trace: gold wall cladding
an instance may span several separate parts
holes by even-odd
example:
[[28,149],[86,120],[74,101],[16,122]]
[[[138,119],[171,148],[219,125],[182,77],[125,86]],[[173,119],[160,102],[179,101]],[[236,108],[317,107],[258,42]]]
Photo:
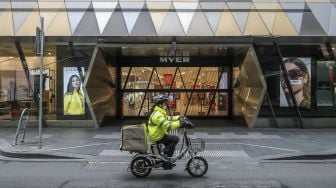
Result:
[[245,121],[249,128],[254,128],[255,124],[266,90],[267,87],[259,64],[254,51],[251,47],[246,55],[245,59],[240,67],[239,81],[240,83],[239,87],[235,90],[235,94],[240,107],[241,107],[241,113],[243,114]]
[[[102,35],[107,36],[133,36],[134,25],[144,25],[144,32],[150,23],[155,29],[154,36],[166,35],[185,36],[191,35],[196,36],[242,36],[246,35],[259,36],[269,36],[273,35],[280,36],[298,36],[308,32],[298,29],[311,27],[302,27],[311,21],[311,13],[319,24],[313,27],[321,27],[322,32],[314,35],[321,36],[336,36],[336,31],[335,24],[336,3],[329,0],[254,0],[251,2],[201,2],[193,0],[176,0],[172,1],[162,0],[122,0],[118,1],[104,0],[96,0],[92,1],[84,0],[41,0],[37,1],[29,1],[32,6],[27,8],[19,4],[20,1],[0,3],[0,20],[4,27],[0,27],[0,36],[35,36],[35,27],[39,25],[39,16],[45,17],[45,26],[46,36],[88,36],[86,32],[87,28],[78,26],[88,25],[93,33],[89,36],[96,36]],[[140,12],[149,12],[149,16],[144,18]],[[116,30],[111,27],[115,26],[128,28]],[[307,4],[301,8],[297,8],[298,3]],[[249,3],[251,6],[239,6],[243,3]],[[182,27],[171,28],[172,24],[181,26]],[[144,2],[141,8],[139,2]],[[139,33],[139,26],[135,33]],[[221,3],[225,6],[217,6]]]
[[111,79],[111,75],[110,74],[104,58],[102,50],[98,47],[96,47],[90,63],[88,71],[85,77],[84,86],[84,90],[85,96],[88,102],[88,107],[94,122],[96,123],[96,127],[100,126],[105,116],[115,113],[115,108],[114,110],[115,102],[114,98],[116,89],[110,86],[115,85]]

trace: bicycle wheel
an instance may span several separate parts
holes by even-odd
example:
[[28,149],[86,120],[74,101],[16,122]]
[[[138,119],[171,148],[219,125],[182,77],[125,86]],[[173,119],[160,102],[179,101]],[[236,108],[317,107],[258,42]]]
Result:
[[208,168],[208,164],[206,160],[202,157],[197,156],[197,157],[192,158],[188,161],[187,166],[187,170],[190,175],[194,177],[202,177],[207,172]]
[[150,160],[145,157],[137,157],[133,159],[130,166],[132,174],[137,177],[145,177],[149,175],[152,169],[152,165],[150,161]]

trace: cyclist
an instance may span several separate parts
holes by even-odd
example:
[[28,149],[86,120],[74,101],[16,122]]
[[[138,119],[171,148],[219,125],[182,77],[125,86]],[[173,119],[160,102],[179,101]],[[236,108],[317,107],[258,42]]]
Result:
[[[148,121],[148,129],[151,141],[159,144],[161,143],[165,145],[165,147],[163,150],[163,157],[168,161],[169,161],[169,157],[172,157],[174,153],[175,147],[179,141],[179,137],[172,135],[167,134],[170,130],[174,130],[180,128],[181,126],[180,120],[180,116],[171,116],[167,115],[167,104],[168,98],[162,95],[157,96],[153,97],[154,106],[153,106],[150,117]],[[173,165],[172,163],[168,162],[163,162],[163,169],[172,169]]]

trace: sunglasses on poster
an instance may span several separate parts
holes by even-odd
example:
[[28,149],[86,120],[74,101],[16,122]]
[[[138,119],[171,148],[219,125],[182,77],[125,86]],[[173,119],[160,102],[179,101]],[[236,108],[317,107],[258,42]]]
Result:
[[298,69],[292,69],[287,71],[288,73],[288,77],[289,75],[290,80],[298,80],[298,78],[303,76],[302,72]]

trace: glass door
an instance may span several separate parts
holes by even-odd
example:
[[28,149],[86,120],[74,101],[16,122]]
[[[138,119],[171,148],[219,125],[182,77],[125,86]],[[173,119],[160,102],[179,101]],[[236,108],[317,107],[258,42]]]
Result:
[[169,98],[168,105],[170,115],[183,115],[191,117],[221,117],[225,118],[229,116],[230,106],[229,107],[230,95],[230,68],[225,66],[226,67],[121,67],[122,107],[122,116],[127,117],[141,116],[143,117],[148,116],[153,105],[152,97],[161,94],[166,96]]

